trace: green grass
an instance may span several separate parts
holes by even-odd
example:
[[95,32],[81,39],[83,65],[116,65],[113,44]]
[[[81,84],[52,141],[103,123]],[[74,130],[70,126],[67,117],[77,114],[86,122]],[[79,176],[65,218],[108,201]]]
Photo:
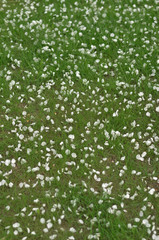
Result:
[[158,24],[159,18],[157,1],[119,1],[85,0],[79,1],[23,0],[19,1],[4,0],[0,2],[0,160],[0,240],[26,239],[37,240],[55,239],[60,240],[87,240],[91,239],[104,240],[159,240],[159,175],[159,130],[158,123],[159,101],[159,51]]

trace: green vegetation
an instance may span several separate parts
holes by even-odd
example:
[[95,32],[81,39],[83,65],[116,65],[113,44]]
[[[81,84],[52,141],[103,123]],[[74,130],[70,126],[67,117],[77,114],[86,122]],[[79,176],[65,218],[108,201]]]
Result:
[[0,161],[0,240],[88,240],[92,239],[103,240],[159,240],[159,97],[159,11],[158,0],[133,0],[129,1],[121,0],[83,0],[79,1],[69,0],[33,0],[1,0],[0,7]]

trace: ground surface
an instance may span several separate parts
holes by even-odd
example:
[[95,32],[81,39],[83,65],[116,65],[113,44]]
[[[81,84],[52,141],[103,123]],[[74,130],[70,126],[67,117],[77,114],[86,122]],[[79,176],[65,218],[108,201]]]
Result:
[[75,1],[29,0],[1,0],[0,5],[0,213],[0,240],[26,240],[45,240],[49,239],[66,240],[85,240],[89,239],[108,240],[159,240],[159,83],[159,1],[135,0],[130,1],[122,0],[106,1],[98,0],[94,1],[88,0]]

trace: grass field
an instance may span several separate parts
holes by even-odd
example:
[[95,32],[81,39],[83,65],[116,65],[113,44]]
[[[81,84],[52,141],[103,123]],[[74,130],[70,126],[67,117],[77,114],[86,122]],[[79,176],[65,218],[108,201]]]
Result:
[[159,240],[159,0],[82,0],[78,1],[70,0],[0,0],[0,7],[0,240],[88,240],[92,239],[103,240]]

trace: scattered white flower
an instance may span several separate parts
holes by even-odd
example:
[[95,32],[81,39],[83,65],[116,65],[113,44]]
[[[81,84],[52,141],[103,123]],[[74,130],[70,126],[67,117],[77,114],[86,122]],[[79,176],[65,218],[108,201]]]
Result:
[[72,153],[71,155],[74,159],[75,157],[76,159],[77,155],[76,153]]
[[142,224],[144,224],[147,228],[151,227],[151,225],[147,219],[143,219]]
[[80,219],[77,221],[81,224],[85,224],[84,223],[82,219]]
[[23,116],[26,116],[27,114],[26,110],[25,112],[24,110],[22,113]]
[[72,140],[76,139],[74,138],[76,137],[72,134],[71,134],[67,137],[70,138]]
[[155,189],[153,187],[149,192],[150,195],[153,195],[155,193]]
[[47,222],[47,227],[48,229],[52,228],[53,225],[50,221],[48,224]]
[[6,210],[9,211],[10,210],[10,206],[6,206]]
[[30,125],[28,128],[29,132],[33,132],[33,129]]
[[57,234],[53,234],[55,235],[51,235],[50,238],[49,236],[50,240],[54,240],[57,236]]
[[45,219],[43,218],[41,218],[40,221],[41,224],[44,224],[45,223]]
[[24,135],[22,134],[20,134],[19,137],[20,140],[23,140],[24,139]]
[[76,231],[76,229],[72,227],[69,229],[70,232],[75,233]]
[[14,235],[18,235],[18,231],[16,229],[14,232]]
[[159,240],[159,235],[157,235],[153,234],[152,236],[152,240]]
[[139,222],[140,220],[140,218],[135,218],[135,220],[134,218],[135,222]]
[[17,222],[13,224],[13,228],[17,228],[20,227],[20,224]]
[[159,106],[157,107],[156,108],[156,112],[159,112]]
[[48,115],[46,116],[46,120],[50,120],[51,117]]

